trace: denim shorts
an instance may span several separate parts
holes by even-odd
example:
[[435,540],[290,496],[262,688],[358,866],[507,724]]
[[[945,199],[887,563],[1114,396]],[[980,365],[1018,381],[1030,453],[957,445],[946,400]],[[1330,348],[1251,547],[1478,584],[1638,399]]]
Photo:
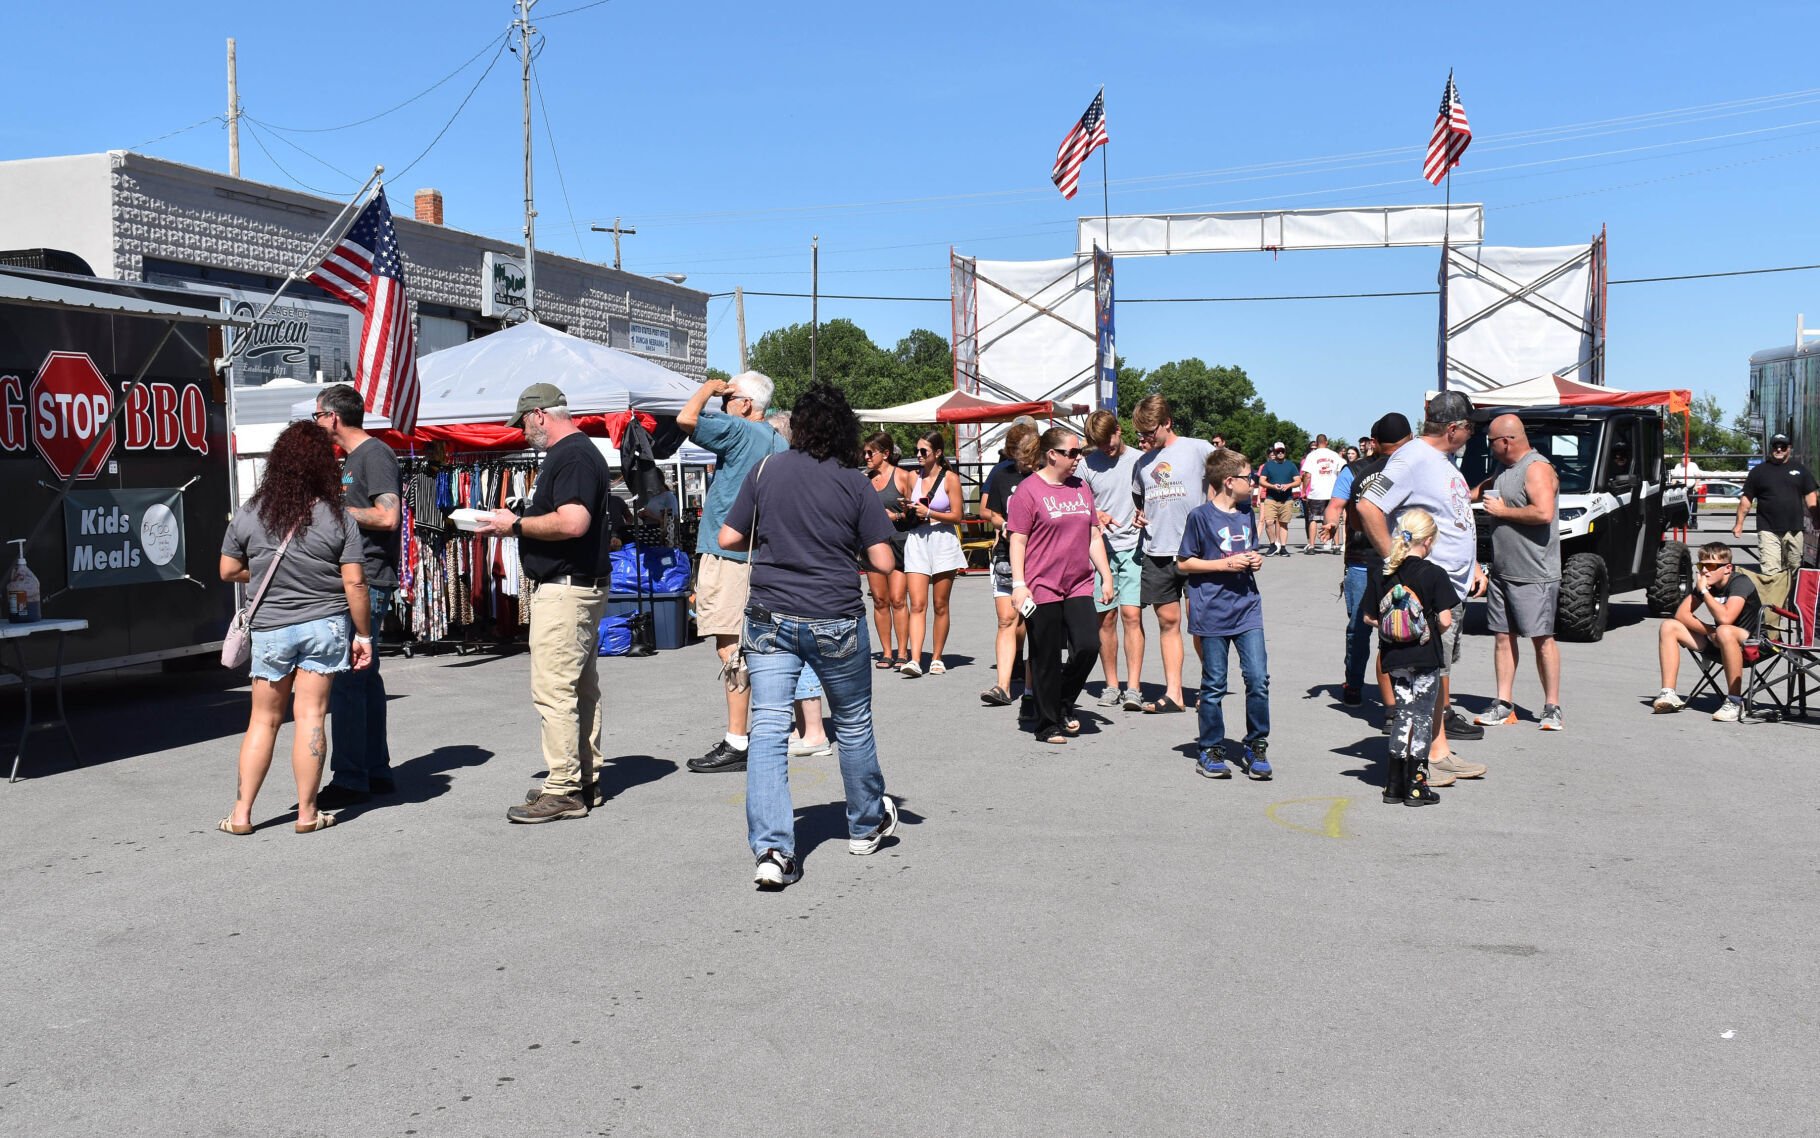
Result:
[[283,680],[299,669],[321,674],[332,674],[348,671],[350,667],[351,626],[348,616],[339,615],[315,619],[270,630],[254,630],[251,635],[250,673],[252,677],[275,682]]

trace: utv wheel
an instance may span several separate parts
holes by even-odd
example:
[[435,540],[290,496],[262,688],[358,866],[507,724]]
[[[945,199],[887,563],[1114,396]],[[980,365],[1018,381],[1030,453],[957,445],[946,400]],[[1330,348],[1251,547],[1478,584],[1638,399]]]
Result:
[[1663,543],[1657,553],[1654,576],[1646,594],[1651,614],[1664,616],[1672,615],[1688,591],[1692,577],[1691,565],[1687,548],[1684,543],[1668,541]]
[[1558,605],[1556,628],[1557,635],[1561,640],[1588,642],[1600,641],[1605,633],[1609,611],[1609,578],[1603,558],[1594,553],[1579,553],[1568,558],[1563,566]]

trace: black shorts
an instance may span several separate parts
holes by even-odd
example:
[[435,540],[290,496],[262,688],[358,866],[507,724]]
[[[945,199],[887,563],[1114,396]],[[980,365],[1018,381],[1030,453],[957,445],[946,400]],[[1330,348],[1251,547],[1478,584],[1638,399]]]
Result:
[[1144,555],[1142,559],[1140,581],[1140,605],[1149,606],[1179,603],[1185,591],[1187,577],[1179,568],[1176,558]]

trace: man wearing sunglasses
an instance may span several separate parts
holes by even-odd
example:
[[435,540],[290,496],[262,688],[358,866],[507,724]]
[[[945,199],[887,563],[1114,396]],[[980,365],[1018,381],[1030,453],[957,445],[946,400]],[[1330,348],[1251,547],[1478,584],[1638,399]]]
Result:
[[1758,634],[1761,601],[1752,582],[1733,568],[1730,548],[1721,542],[1711,542],[1699,550],[1693,587],[1672,616],[1659,625],[1659,656],[1662,688],[1653,703],[1654,714],[1673,713],[1687,706],[1676,690],[1681,652],[1684,647],[1720,659],[1727,682],[1727,699],[1711,717],[1720,722],[1737,722],[1743,717],[1742,668],[1744,645]]
[[1766,460],[1751,470],[1744,483],[1733,529],[1733,537],[1742,537],[1745,518],[1753,502],[1757,502],[1760,571],[1767,576],[1794,572],[1801,565],[1805,544],[1804,519],[1816,511],[1816,480],[1805,464],[1792,461],[1789,436],[1778,433],[1772,437]]
[[1134,468],[1132,493],[1140,507],[1136,520],[1140,530],[1140,602],[1156,610],[1166,690],[1161,697],[1142,706],[1146,713],[1179,713],[1185,710],[1182,683],[1184,645],[1181,627],[1187,578],[1176,562],[1188,516],[1204,499],[1203,475],[1206,461],[1215,449],[1204,440],[1179,436],[1174,432],[1170,404],[1162,395],[1149,395],[1138,403],[1133,412],[1133,423],[1144,451]]

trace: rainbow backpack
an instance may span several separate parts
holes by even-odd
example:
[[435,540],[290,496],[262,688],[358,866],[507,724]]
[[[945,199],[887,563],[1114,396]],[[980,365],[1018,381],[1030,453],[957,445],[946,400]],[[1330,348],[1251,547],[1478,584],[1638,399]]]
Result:
[[1418,645],[1428,643],[1430,636],[1428,621],[1420,599],[1410,588],[1393,578],[1388,589],[1382,593],[1379,604],[1379,627],[1382,640],[1387,644],[1400,645]]

